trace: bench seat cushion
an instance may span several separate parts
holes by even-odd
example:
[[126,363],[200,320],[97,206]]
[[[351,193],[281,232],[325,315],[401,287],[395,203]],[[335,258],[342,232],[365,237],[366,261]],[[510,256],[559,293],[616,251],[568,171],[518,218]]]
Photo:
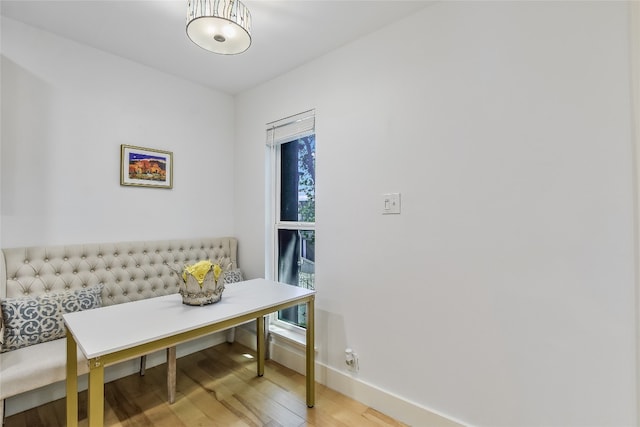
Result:
[[[0,395],[0,400],[66,379],[66,337],[18,349],[0,354],[0,376],[1,380]],[[88,373],[88,366],[87,359],[78,350],[78,375]]]

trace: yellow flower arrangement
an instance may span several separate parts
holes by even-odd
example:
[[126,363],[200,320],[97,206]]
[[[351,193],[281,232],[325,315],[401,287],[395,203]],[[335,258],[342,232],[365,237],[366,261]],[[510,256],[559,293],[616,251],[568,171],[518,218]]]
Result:
[[187,281],[187,274],[190,274],[196,279],[202,289],[205,278],[209,271],[213,270],[214,277],[214,281],[216,284],[222,272],[222,268],[219,264],[215,264],[208,260],[204,260],[192,265],[186,265],[183,270],[182,277],[185,282]]

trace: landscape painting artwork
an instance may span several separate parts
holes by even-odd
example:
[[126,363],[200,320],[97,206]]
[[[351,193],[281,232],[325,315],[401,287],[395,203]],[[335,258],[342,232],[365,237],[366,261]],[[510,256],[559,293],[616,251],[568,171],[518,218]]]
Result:
[[120,184],[126,186],[140,186],[172,189],[173,184],[173,156],[172,152],[127,145],[121,145],[121,161]]

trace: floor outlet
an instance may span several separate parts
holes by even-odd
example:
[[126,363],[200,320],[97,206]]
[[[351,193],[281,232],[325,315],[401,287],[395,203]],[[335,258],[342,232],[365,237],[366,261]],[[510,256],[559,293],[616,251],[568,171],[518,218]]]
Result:
[[353,352],[353,350],[349,348],[348,347],[345,351],[345,362],[347,366],[347,369],[352,372],[358,372],[359,368],[359,364],[358,355],[357,353]]

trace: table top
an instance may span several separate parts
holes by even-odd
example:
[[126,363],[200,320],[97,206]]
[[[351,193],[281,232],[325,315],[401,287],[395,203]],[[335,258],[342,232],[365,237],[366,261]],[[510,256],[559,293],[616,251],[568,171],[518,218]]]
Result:
[[275,307],[313,295],[315,291],[263,279],[255,279],[226,285],[221,300],[213,304],[202,306],[183,305],[181,296],[177,294],[151,298],[88,310],[65,314],[64,321],[84,355],[89,359],[175,335],[205,326],[236,318],[251,313]]

